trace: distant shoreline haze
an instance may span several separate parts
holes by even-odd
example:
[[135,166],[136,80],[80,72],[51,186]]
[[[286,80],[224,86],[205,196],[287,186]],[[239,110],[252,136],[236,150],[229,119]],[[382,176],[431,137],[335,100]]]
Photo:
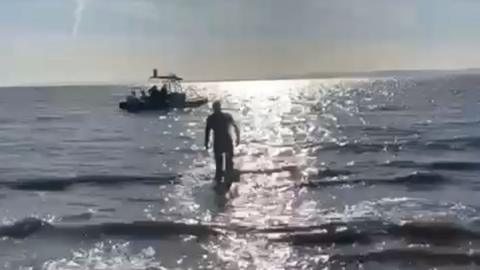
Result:
[[[359,72],[312,72],[300,74],[278,75],[269,76],[262,78],[253,76],[249,77],[239,77],[211,79],[207,78],[206,79],[184,78],[183,82],[188,83],[226,82],[227,81],[251,81],[274,80],[300,80],[319,79],[342,78],[378,77],[408,77],[413,76],[417,77],[426,76],[457,75],[469,75],[480,74],[480,68],[468,68],[466,69],[424,69],[386,70],[382,70]],[[14,84],[8,84],[2,85],[0,81],[0,88],[25,87],[54,87],[77,86],[91,86],[140,85],[148,82],[149,74],[145,74],[145,79],[125,81],[91,81],[77,82],[73,81],[57,82],[22,83]]]

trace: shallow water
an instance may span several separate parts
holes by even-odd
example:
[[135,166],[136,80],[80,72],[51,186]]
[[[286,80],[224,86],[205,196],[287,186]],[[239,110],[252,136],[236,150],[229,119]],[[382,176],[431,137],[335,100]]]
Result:
[[480,77],[456,75],[432,78],[384,78],[194,83],[189,84],[211,99],[223,99],[224,111],[230,112],[240,125],[242,136],[241,144],[236,150],[235,167],[241,172],[240,179],[227,194],[217,194],[212,190],[213,160],[211,154],[203,150],[204,122],[209,112],[208,106],[187,110],[130,114],[118,111],[117,104],[129,90],[126,86],[92,86],[33,88],[6,88],[0,90],[0,186],[0,264],[5,269],[247,269],[345,268],[350,269],[463,269],[480,264],[480,230],[478,216],[480,201],[477,196],[480,146]]

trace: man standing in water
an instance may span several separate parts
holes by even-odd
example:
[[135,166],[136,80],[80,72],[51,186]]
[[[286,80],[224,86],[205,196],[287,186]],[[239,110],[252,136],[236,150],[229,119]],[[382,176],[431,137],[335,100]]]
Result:
[[224,173],[223,168],[223,157],[225,154],[225,166],[226,172],[231,174],[233,171],[233,141],[230,132],[230,126],[234,127],[236,138],[236,145],[239,146],[240,134],[239,129],[230,114],[221,112],[221,104],[219,101],[215,101],[212,106],[213,113],[207,118],[205,140],[205,146],[208,151],[210,132],[212,129],[214,133],[214,141],[213,145],[216,168],[215,179],[218,185],[219,184]]

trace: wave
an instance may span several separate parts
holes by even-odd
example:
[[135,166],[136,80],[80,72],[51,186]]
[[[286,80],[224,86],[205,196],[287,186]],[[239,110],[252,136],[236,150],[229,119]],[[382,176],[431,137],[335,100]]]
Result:
[[[480,137],[461,137],[463,138],[443,139],[422,141],[414,139],[409,139],[397,141],[388,141],[382,142],[366,141],[324,142],[314,142],[306,143],[301,146],[304,148],[314,148],[313,154],[319,154],[326,151],[335,151],[339,153],[351,153],[360,154],[367,153],[390,152],[396,153],[402,150],[425,151],[439,150],[446,151],[460,151],[476,149],[480,149]],[[409,135],[405,130],[402,135],[395,134],[396,130],[390,135],[387,129],[384,133],[375,132],[372,137],[379,136],[409,136],[412,134],[416,134],[418,132],[413,131]]]
[[305,148],[310,148],[314,147],[318,148],[313,152],[316,154],[320,154],[320,152],[329,151],[337,151],[340,153],[350,153],[361,154],[365,153],[390,152],[397,152],[404,146],[400,143],[394,142],[379,143],[347,142],[344,143],[316,143],[304,145]]
[[344,131],[351,132],[362,131],[371,136],[410,136],[418,134],[418,130],[410,128],[402,128],[391,126],[386,126],[364,125],[346,125],[344,126],[339,126],[339,130]]
[[467,136],[463,137],[457,137],[449,139],[438,139],[425,142],[425,147],[429,149],[448,150],[455,150],[459,151],[464,150],[476,149],[480,148],[480,137],[472,136]]
[[311,179],[307,182],[299,184],[300,186],[313,187],[323,187],[343,185],[355,185],[359,184],[368,185],[430,185],[445,184],[450,182],[449,179],[439,174],[434,173],[422,172],[415,172],[410,174],[402,176],[398,176],[390,178],[364,179],[345,179],[323,181]]
[[0,238],[24,239],[31,237],[51,239],[51,238],[98,239],[109,237],[128,239],[156,239],[186,235],[196,236],[200,238],[213,237],[230,233],[245,234],[267,237],[268,241],[274,243],[285,243],[296,246],[322,246],[359,244],[364,245],[379,242],[401,240],[407,244],[416,245],[420,244],[424,245],[445,247],[453,246],[480,239],[480,233],[454,223],[436,222],[419,222],[413,221],[400,224],[385,222],[377,220],[370,220],[346,222],[336,222],[313,226],[287,226],[263,228],[259,228],[237,225],[193,224],[165,221],[140,221],[128,223],[107,223],[84,225],[53,224],[34,218],[26,218],[13,224],[0,227]]
[[266,233],[283,234],[276,238],[270,239],[275,242],[287,242],[296,245],[355,244],[368,244],[377,241],[385,241],[386,238],[399,239],[414,244],[427,244],[445,246],[456,244],[477,239],[480,239],[479,233],[453,223],[435,222],[408,222],[401,224],[388,223],[380,221],[364,221],[366,222],[338,223],[334,223],[316,226],[287,228],[264,229],[258,232]]
[[74,185],[82,184],[103,185],[132,184],[176,184],[178,176],[174,175],[148,176],[136,176],[114,175],[90,175],[88,176],[83,176],[60,178],[41,178],[2,182],[0,184],[7,187],[15,190],[38,191],[62,191]]
[[299,168],[298,166],[294,165],[286,165],[288,166],[277,167],[279,168],[263,169],[243,170],[235,170],[240,174],[270,174],[283,172],[298,173],[300,169]]
[[391,161],[382,165],[384,166],[402,168],[420,168],[434,170],[459,171],[473,171],[480,170],[480,162],[458,161],[441,161],[426,163],[419,163],[412,161],[404,161],[401,160],[397,161]]
[[204,237],[218,234],[220,231],[213,226],[198,224],[190,224],[174,222],[141,221],[129,223],[106,223],[91,225],[84,225],[78,226],[70,225],[53,225],[47,222],[34,218],[27,218],[10,225],[0,227],[0,237],[5,237],[17,239],[22,239],[34,235],[41,237],[67,237],[90,238],[115,237],[113,236],[133,238],[158,238],[171,236],[188,235],[192,235],[200,237]]
[[368,244],[372,242],[371,237],[367,234],[366,234],[352,230],[347,230],[339,232],[333,232],[325,231],[319,232],[299,233],[295,233],[285,236],[283,236],[277,239],[273,239],[274,242],[287,242],[293,245],[315,245],[346,244],[351,244],[355,243],[364,244]]

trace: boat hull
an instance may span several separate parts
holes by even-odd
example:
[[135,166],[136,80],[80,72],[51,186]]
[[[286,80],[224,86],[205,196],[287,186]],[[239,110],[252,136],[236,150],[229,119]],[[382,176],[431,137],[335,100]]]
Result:
[[208,98],[197,98],[195,99],[187,100],[181,104],[177,104],[173,105],[167,103],[163,104],[157,104],[145,103],[141,102],[136,104],[129,104],[124,101],[119,103],[119,108],[126,111],[131,112],[151,111],[164,110],[183,108],[192,108],[199,107],[203,105],[208,103]]

